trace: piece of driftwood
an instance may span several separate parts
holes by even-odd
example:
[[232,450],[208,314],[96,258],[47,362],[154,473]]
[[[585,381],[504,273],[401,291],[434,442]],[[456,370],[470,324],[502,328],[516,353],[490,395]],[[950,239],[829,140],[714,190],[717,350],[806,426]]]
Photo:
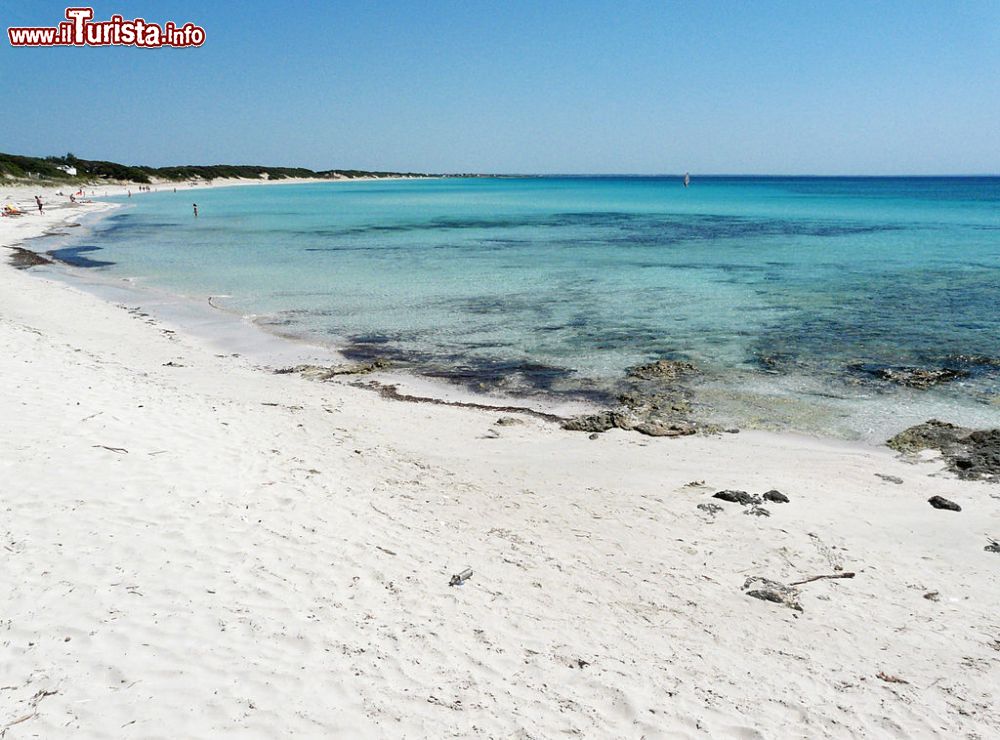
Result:
[[461,585],[470,578],[472,577],[473,573],[472,569],[467,567],[459,573],[452,575],[449,582],[449,586]]
[[12,721],[7,723],[2,729],[5,735],[7,729],[21,723],[31,719],[37,716],[37,709],[35,712],[25,715]]
[[890,683],[908,684],[910,682],[897,676],[887,674],[884,672],[880,672],[875,676],[883,681]]
[[95,445],[92,445],[92,447],[97,448],[102,448],[109,451],[119,453],[128,453],[128,450],[124,448],[113,447],[99,444]]
[[843,573],[820,575],[814,576],[788,585],[797,586],[823,579],[833,579],[854,578],[856,574],[853,572],[843,572]]

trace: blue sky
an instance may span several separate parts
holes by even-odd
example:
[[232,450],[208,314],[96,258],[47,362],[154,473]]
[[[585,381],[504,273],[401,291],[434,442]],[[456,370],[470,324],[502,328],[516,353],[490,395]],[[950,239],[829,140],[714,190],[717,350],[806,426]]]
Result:
[[93,3],[98,21],[117,13],[150,21],[191,21],[206,27],[207,43],[199,49],[71,48],[11,49],[4,32],[9,25],[54,25],[63,18],[65,2],[0,0],[0,84],[0,150],[39,155],[72,151],[79,156],[153,165],[228,162],[395,170],[566,173],[750,173],[873,174],[1000,173],[1000,1],[720,2],[457,1],[177,2],[130,0]]

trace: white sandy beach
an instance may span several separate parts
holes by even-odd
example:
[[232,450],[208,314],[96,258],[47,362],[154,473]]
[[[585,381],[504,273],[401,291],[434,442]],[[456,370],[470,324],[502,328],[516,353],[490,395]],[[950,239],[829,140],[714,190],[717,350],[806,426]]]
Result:
[[[504,413],[392,401],[344,382],[321,382],[271,373],[129,306],[115,306],[67,284],[8,266],[4,248],[0,268],[2,581],[0,599],[0,737],[501,737],[898,737],[1000,737],[1000,554],[984,551],[988,536],[1000,537],[1000,485],[958,481],[936,460],[908,463],[887,448],[760,432],[660,440],[614,430],[594,439],[524,415],[517,424],[496,425]],[[9,246],[107,204],[61,208],[47,191],[48,214],[0,219],[0,245]],[[800,586],[801,611],[746,596],[743,582],[756,575],[785,583],[850,572],[855,578],[821,579]],[[746,516],[743,507],[710,498],[720,489],[787,493],[788,504],[767,504],[771,517]],[[962,504],[961,513],[933,509],[926,501],[936,494]],[[0,205],[9,192],[28,209],[34,190],[0,186]],[[449,586],[450,577],[468,567],[474,573],[463,585]],[[707,501],[724,507],[714,516],[696,507]]]

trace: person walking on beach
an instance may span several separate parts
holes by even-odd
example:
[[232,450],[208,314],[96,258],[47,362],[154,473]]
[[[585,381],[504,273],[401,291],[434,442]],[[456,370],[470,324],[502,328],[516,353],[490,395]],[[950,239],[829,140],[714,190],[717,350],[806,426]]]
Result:
[[197,203],[193,204],[193,213],[195,218],[199,217],[198,216],[198,208]]
[[43,203],[41,197],[36,194],[35,199],[39,214],[42,215],[43,213]]

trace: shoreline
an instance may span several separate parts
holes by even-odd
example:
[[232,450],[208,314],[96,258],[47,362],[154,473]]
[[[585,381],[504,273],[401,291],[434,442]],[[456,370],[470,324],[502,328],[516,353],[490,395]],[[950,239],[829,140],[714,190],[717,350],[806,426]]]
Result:
[[[88,274],[88,268],[48,257],[50,250],[30,251],[23,243],[62,236],[54,230],[88,221],[95,223],[127,205],[101,200],[86,204],[73,223],[75,212],[58,221],[49,222],[44,232],[23,235],[19,248],[53,262],[51,274],[36,270],[34,274],[80,287],[112,303],[139,302],[138,308],[173,326],[175,330],[190,331],[218,346],[219,350],[238,352],[272,370],[295,365],[337,365],[362,364],[375,358],[353,357],[351,346],[331,340],[285,332],[277,326],[267,326],[265,317],[244,315],[213,303],[213,295],[205,296],[207,304],[223,318],[216,321],[200,312],[200,298],[173,293],[167,289],[140,284],[128,278],[97,278]],[[509,392],[498,389],[475,389],[458,380],[397,367],[389,367],[375,371],[367,378],[377,384],[379,394],[400,401],[439,404],[523,413],[552,421],[567,421],[574,417],[599,412],[602,407],[581,392],[572,394],[548,394],[541,391]],[[223,180],[199,184],[191,189],[202,189],[266,185],[291,185],[333,182],[341,183],[440,178],[362,177],[331,180],[297,178],[269,181]],[[18,204],[25,208],[34,203],[23,193]],[[85,207],[98,203],[105,207],[89,209]],[[135,198],[150,193],[134,192]]]
[[[958,480],[931,454],[904,460],[887,448],[787,433],[747,431],[734,435],[655,439],[613,429],[595,439],[541,420],[478,409],[393,401],[352,385],[276,375],[197,336],[63,282],[17,270],[0,264],[0,327],[5,478],[5,639],[0,649],[0,719],[12,739],[34,735],[147,737],[167,726],[180,735],[317,733],[359,736],[489,735],[690,736],[995,735],[1000,729],[997,688],[1000,582],[988,538],[1000,536],[1000,503],[994,484]],[[803,611],[751,597],[754,577],[788,584],[850,571],[857,576],[790,586]],[[723,489],[784,492],[789,503],[762,503],[768,515],[713,497]],[[962,512],[936,510],[926,500],[935,494],[960,503]],[[28,233],[0,226],[0,245]],[[458,587],[447,584],[467,567],[473,575]]]
[[[855,411],[830,406],[822,410],[822,423],[784,417],[789,408],[806,403],[802,398],[780,396],[781,390],[757,386],[757,379],[747,377],[744,403],[758,403],[776,390],[774,419],[733,415],[740,398],[718,373],[696,371],[693,376],[661,385],[629,382],[629,375],[596,386],[586,381],[577,390],[548,390],[527,384],[521,391],[492,387],[483,382],[493,375],[477,376],[473,367],[465,374],[447,365],[418,367],[394,351],[380,354],[367,345],[352,344],[348,338],[322,337],[285,331],[280,324],[270,324],[271,316],[240,313],[212,302],[223,295],[189,296],[127,277],[107,277],[57,257],[47,277],[80,287],[114,303],[129,303],[184,332],[193,332],[224,351],[237,352],[273,371],[297,365],[346,367],[387,360],[387,366],[375,369],[368,378],[383,389],[393,385],[396,399],[508,410],[518,406],[528,413],[564,422],[609,411],[633,416],[632,427],[648,422],[685,425],[706,434],[718,434],[736,428],[852,442],[868,447],[882,447],[890,436],[933,417],[948,418],[945,397],[923,396],[927,391],[914,391],[925,407],[919,412],[905,396],[896,400],[902,417],[896,424],[863,431],[853,425],[863,422],[860,401],[842,397],[835,387],[806,394],[855,404]],[[47,213],[44,233],[27,233],[20,239],[21,258],[32,268],[33,253],[46,260],[54,250],[31,251],[23,243],[67,235],[69,246],[80,241],[77,235],[57,230],[98,222],[126,204],[101,200],[74,207],[79,209],[54,220]],[[191,189],[365,181],[438,178],[366,177],[334,180],[291,178],[271,181],[232,179],[193,184]],[[974,427],[991,424],[973,404],[948,420]],[[690,409],[682,414],[642,416],[666,397]],[[895,390],[868,377],[868,399]],[[781,385],[787,389],[796,384],[810,386],[815,379],[811,375],[796,379],[789,374]],[[23,207],[34,204],[26,193],[35,189],[22,185],[20,202]],[[639,405],[616,404],[614,398],[641,398]],[[202,298],[218,317],[214,318],[202,312]],[[854,379],[855,386],[866,379],[847,373],[843,379]],[[48,269],[43,265],[34,273],[41,276]]]
[[[65,235],[57,230],[73,225],[91,225],[113,214],[122,204],[99,201],[108,207],[70,214],[61,221],[49,222],[44,233],[23,236],[19,246],[14,248],[53,262],[49,265],[34,265],[34,276],[57,281],[82,289],[116,305],[129,305],[171,326],[175,331],[192,332],[221,351],[241,354],[270,372],[296,365],[344,366],[365,363],[366,358],[353,356],[351,346],[330,340],[285,332],[278,326],[267,326],[267,317],[243,314],[213,303],[216,296],[194,297],[138,282],[131,278],[108,277],[48,255],[55,250],[28,250],[32,242],[54,239]],[[518,410],[529,415],[564,421],[574,416],[599,411],[594,403],[574,397],[559,397],[537,393],[505,393],[501,391],[474,390],[459,382],[410,371],[391,362],[388,367],[364,374],[365,379],[377,382],[381,393],[395,387],[395,400],[486,408],[510,412]],[[225,182],[218,187],[242,186],[242,182]],[[356,178],[337,182],[391,178]],[[272,184],[303,184],[299,182],[278,181]],[[80,241],[74,233],[69,244]]]

